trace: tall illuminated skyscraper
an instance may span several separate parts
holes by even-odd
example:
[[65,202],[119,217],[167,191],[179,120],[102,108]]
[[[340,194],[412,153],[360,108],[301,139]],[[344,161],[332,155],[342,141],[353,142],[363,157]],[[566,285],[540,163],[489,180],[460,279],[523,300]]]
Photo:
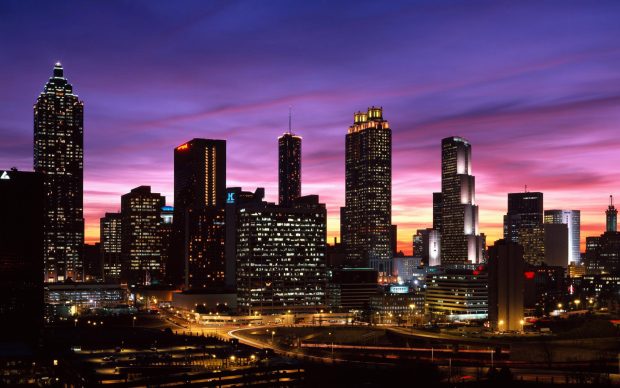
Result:
[[391,236],[391,132],[388,122],[382,117],[382,108],[372,107],[366,112],[358,112],[354,114],[354,123],[349,128],[346,137],[346,162],[345,207],[340,215],[344,218],[341,229],[343,243],[346,251],[346,260],[349,265],[377,268],[380,276],[391,275],[391,261],[392,257]]
[[291,128],[291,119],[289,114],[289,127],[288,131],[278,138],[279,150],[279,205],[289,206],[293,200],[301,196],[301,164],[302,160],[301,153],[302,138],[293,134]]
[[580,210],[544,210],[544,222],[550,224],[566,224],[568,227],[568,246],[569,258],[568,256],[569,263],[574,263],[578,266],[581,262],[580,247]]
[[226,198],[226,144],[224,140],[194,139],[175,148],[174,153],[174,213],[173,222],[174,234],[173,251],[170,264],[167,269],[170,274],[170,280],[175,284],[183,284],[186,289],[197,289],[223,286],[225,277],[225,206]]
[[43,174],[46,195],[44,227],[44,278],[46,282],[63,281],[71,277],[74,281],[83,281],[83,261],[82,256],[84,240],[83,193],[83,103],[73,91],[73,87],[64,76],[63,69],[60,63],[55,63],[53,74],[47,83],[34,106],[34,170]]
[[482,260],[482,240],[478,228],[478,207],[475,203],[475,177],[471,175],[472,166],[471,157],[471,145],[466,139],[459,137],[449,137],[442,140],[442,206],[441,264],[446,265],[478,263]]

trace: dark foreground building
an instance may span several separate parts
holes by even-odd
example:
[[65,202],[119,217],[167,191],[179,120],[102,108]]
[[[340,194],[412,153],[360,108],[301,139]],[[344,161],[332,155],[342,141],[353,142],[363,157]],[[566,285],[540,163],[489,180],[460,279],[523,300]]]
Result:
[[43,323],[43,239],[44,195],[43,177],[38,173],[0,170],[0,202],[4,207],[0,220],[0,320],[2,327],[0,334],[0,342],[21,340],[33,344],[36,340]]

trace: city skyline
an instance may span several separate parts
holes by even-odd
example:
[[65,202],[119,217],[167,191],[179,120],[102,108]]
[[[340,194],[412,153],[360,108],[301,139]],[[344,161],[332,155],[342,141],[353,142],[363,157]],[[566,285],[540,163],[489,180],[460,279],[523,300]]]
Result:
[[[584,17],[575,3],[560,10],[525,3],[510,21],[500,7],[455,8],[439,17],[438,8],[427,4],[421,9],[365,4],[355,10],[336,5],[336,14],[351,13],[344,26],[376,18],[393,18],[397,23],[374,36],[364,32],[336,34],[334,48],[322,48],[320,34],[303,37],[300,17],[313,6],[303,5],[276,31],[260,18],[277,7],[243,16],[247,29],[258,31],[256,45],[266,49],[283,63],[232,37],[218,48],[225,50],[216,57],[199,57],[180,48],[178,58],[167,58],[166,52],[195,31],[226,33],[225,25],[235,14],[235,5],[220,5],[194,17],[188,9],[176,13],[151,36],[145,34],[149,21],[160,21],[171,10],[154,6],[143,25],[128,25],[122,15],[109,39],[101,25],[111,14],[77,20],[73,29],[92,31],[103,52],[93,53],[80,38],[69,44],[70,34],[35,40],[40,13],[20,26],[15,15],[0,31],[30,31],[19,41],[2,43],[9,60],[0,78],[8,91],[1,101],[2,130],[8,140],[0,146],[0,166],[32,170],[32,107],[56,60],[61,61],[77,95],[84,101],[86,242],[98,241],[99,217],[120,210],[120,196],[138,185],[149,185],[173,202],[173,148],[194,137],[224,139],[230,146],[227,187],[266,188],[266,200],[277,202],[277,137],[286,129],[288,106],[292,104],[295,132],[304,138],[303,193],[318,193],[328,209],[328,242],[339,233],[339,209],[344,203],[344,140],[352,111],[375,105],[382,106],[393,130],[393,223],[399,226],[399,248],[409,253],[414,230],[432,226],[432,193],[440,190],[440,141],[445,136],[464,136],[475,148],[476,195],[480,211],[480,229],[491,243],[501,236],[507,193],[528,189],[545,193],[545,209],[581,209],[582,218],[581,240],[604,232],[607,198],[617,190],[613,167],[620,159],[614,152],[620,142],[614,135],[620,115],[620,101],[613,86],[620,77],[620,70],[611,67],[620,57],[613,43],[620,29],[612,24],[618,5],[600,3]],[[434,36],[437,27],[425,23],[421,32],[403,25],[407,17],[434,20],[446,29],[459,29],[471,24],[479,27],[463,33],[472,41],[450,41],[449,34]],[[122,32],[135,32],[120,48],[122,54],[141,41],[146,45],[139,58],[125,58],[106,46]],[[554,20],[532,20],[522,38],[497,28],[500,23],[521,26],[536,12],[560,13]],[[350,64],[347,54],[370,45],[388,46],[378,56]],[[89,9],[85,5],[69,11],[62,6],[49,12],[68,18]],[[279,35],[284,27],[295,29],[300,44]],[[288,49],[307,50],[298,58],[280,58]],[[237,51],[249,50],[255,61],[242,61]],[[6,12],[18,14],[27,11],[14,3]],[[461,56],[460,67],[452,75],[452,60]],[[377,80],[365,79],[373,67],[380,76]],[[197,46],[213,43],[215,38],[205,37]],[[501,45],[510,41],[519,56]],[[303,23],[319,22],[317,14]],[[428,42],[411,42],[422,35]],[[222,25],[206,26],[223,18]],[[325,49],[321,61],[314,57]],[[468,21],[457,20],[465,12]],[[280,21],[283,12],[272,15]],[[288,67],[291,74],[279,74]],[[93,22],[98,31],[88,29]],[[205,66],[186,64],[195,61]]]

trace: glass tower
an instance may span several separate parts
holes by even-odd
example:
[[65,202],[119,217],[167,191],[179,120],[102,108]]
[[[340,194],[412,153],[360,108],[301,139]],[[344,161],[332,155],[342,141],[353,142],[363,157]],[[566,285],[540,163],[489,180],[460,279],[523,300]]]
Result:
[[441,214],[442,218],[441,255],[441,265],[452,265],[478,263],[482,260],[482,241],[478,228],[478,207],[475,203],[475,177],[471,175],[472,166],[471,159],[471,145],[466,139],[459,137],[449,137],[442,140],[442,205]]

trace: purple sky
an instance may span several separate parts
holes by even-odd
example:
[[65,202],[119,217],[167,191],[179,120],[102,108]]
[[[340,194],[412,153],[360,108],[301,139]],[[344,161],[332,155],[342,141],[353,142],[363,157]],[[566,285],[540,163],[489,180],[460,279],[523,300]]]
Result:
[[118,211],[121,195],[137,185],[150,185],[172,204],[172,148],[193,137],[220,138],[228,140],[228,186],[265,187],[269,201],[277,198],[277,138],[287,126],[288,106],[293,105],[293,129],[303,137],[303,194],[319,193],[328,206],[330,238],[338,234],[338,208],[344,203],[344,139],[354,111],[382,105],[393,130],[393,222],[399,225],[399,246],[409,253],[414,229],[431,225],[431,193],[440,189],[440,139],[453,134],[471,140],[482,228],[491,242],[501,235],[502,214],[506,212],[506,193],[528,189],[545,192],[545,208],[582,209],[582,238],[602,231],[608,194],[619,193],[620,134],[620,1],[412,2],[193,1],[173,2],[143,1],[67,2],[4,1],[0,7],[0,132],[0,168],[32,169],[32,106],[58,59],[63,63],[66,75],[85,104],[85,212],[88,242],[98,241],[98,218],[106,211]]

